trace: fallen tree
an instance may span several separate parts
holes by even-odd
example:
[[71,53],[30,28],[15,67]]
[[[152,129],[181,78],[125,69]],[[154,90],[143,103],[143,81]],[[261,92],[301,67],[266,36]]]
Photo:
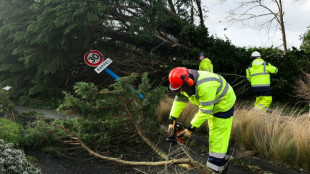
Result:
[[[75,95],[66,93],[66,97],[64,102],[58,109],[71,112],[73,110],[85,118],[70,119],[66,121],[62,120],[56,120],[50,123],[37,121],[28,128],[25,134],[28,143],[26,145],[38,148],[45,146],[50,147],[44,149],[54,149],[59,150],[66,155],[72,152],[80,158],[80,152],[85,152],[97,158],[124,165],[137,166],[162,166],[169,170],[174,168],[179,171],[190,170],[195,170],[202,174],[211,173],[213,172],[199,161],[204,161],[184,145],[180,145],[176,147],[176,151],[165,153],[158,145],[152,142],[161,135],[166,136],[160,129],[158,124],[153,121],[155,117],[155,110],[164,95],[164,90],[161,88],[151,89],[148,79],[144,73],[140,85],[136,86],[137,75],[133,74],[132,76],[122,78],[112,85],[110,90],[106,89],[99,91],[97,87],[93,84],[82,82],[75,85]],[[139,98],[139,93],[143,93],[144,99]],[[154,170],[161,170],[161,168],[155,168]],[[169,147],[164,144],[163,148]],[[146,151],[148,154],[141,152]]]
[[[155,112],[154,112],[164,94],[163,90],[158,88],[156,89],[151,89],[147,76],[145,73],[141,79],[141,83],[138,87],[138,90],[131,90],[135,88],[135,82],[138,75],[134,75],[122,78],[112,85],[113,89],[109,90],[105,89],[99,92],[95,86],[91,84],[78,84],[75,88],[77,94],[81,94],[79,98],[75,98],[74,96],[67,94],[67,100],[60,106],[60,110],[70,110],[74,109],[80,111],[80,106],[89,106],[93,109],[84,109],[84,113],[88,113],[88,117],[100,114],[104,111],[100,108],[105,108],[110,105],[109,112],[110,112],[115,108],[117,108],[118,116],[127,123],[119,130],[123,131],[123,127],[132,127],[129,137],[138,134],[139,136],[163,161],[159,161],[155,162],[151,161],[128,161],[117,158],[110,157],[99,154],[87,146],[80,138],[80,137],[64,127],[58,124],[54,124],[50,132],[58,128],[62,129],[70,135],[70,139],[62,142],[80,146],[84,149],[91,155],[101,159],[112,161],[126,165],[155,166],[161,166],[170,164],[174,164],[185,169],[192,170],[192,169],[196,170],[200,173],[212,173],[212,171],[203,164],[190,156],[182,146],[181,143],[179,146],[183,149],[185,156],[179,159],[175,158],[169,159],[170,157],[153,143],[143,132],[153,131],[150,124]],[[142,100],[138,97],[138,93],[142,93],[146,99]],[[113,116],[110,122],[111,124],[119,118]],[[98,104],[98,101],[106,101],[102,106]],[[77,100],[82,103],[77,104]],[[90,95],[86,97],[85,93]],[[141,129],[143,126],[143,131]],[[96,106],[96,108],[92,107]]]
[[[58,124],[53,124],[54,128],[49,131],[49,135],[57,129],[55,128],[59,128],[63,130],[71,135],[70,139],[72,140],[70,141],[63,141],[61,142],[69,144],[71,145],[80,146],[84,149],[91,155],[101,159],[116,162],[124,165],[141,166],[163,166],[172,164],[177,165],[183,168],[188,169],[194,169],[198,171],[199,173],[204,174],[215,173],[210,169],[208,168],[203,164],[198,161],[196,161],[188,155],[188,158],[174,159],[169,160],[167,155],[163,152],[146,137],[139,128],[137,124],[133,121],[133,116],[128,107],[123,96],[120,96],[120,99],[126,110],[131,124],[136,130],[136,131],[139,135],[144,141],[146,143],[162,158],[166,161],[159,161],[155,162],[151,161],[128,161],[117,158],[105,156],[98,153],[97,153],[87,146],[84,142],[80,140],[80,138],[69,130],[62,126]],[[179,144],[184,151],[186,150],[182,146],[182,144]]]

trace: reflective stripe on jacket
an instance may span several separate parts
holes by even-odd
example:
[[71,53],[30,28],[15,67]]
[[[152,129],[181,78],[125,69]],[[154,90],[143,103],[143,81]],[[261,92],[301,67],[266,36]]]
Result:
[[203,71],[213,72],[213,65],[211,61],[209,60],[211,59],[206,58],[200,62],[199,66],[199,70],[205,70]]
[[247,79],[251,82],[251,86],[254,87],[269,87],[270,85],[270,74],[276,74],[278,71],[278,69],[274,66],[260,58],[256,59],[252,62],[250,67],[246,70],[246,75]]
[[178,118],[181,113],[186,106],[188,101],[198,106],[199,107],[199,111],[191,121],[191,125],[198,128],[210,117],[214,114],[220,112],[226,112],[234,106],[236,99],[236,97],[232,87],[229,85],[223,77],[217,74],[204,71],[199,71],[190,69],[188,72],[194,76],[195,88],[195,95],[189,96],[186,92],[182,92],[175,97],[170,114],[170,118],[172,116]]

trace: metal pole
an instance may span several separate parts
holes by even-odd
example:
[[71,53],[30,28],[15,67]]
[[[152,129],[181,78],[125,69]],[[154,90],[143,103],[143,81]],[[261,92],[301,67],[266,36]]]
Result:
[[115,80],[116,80],[120,77],[117,75],[109,69],[107,68],[106,68],[103,70]]

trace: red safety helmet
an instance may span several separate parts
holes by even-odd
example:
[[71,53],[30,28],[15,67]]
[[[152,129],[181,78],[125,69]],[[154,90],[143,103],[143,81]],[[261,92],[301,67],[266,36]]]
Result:
[[191,78],[187,77],[189,76],[189,70],[187,68],[183,67],[177,67],[173,69],[172,69],[169,74],[169,83],[170,81],[169,89],[172,91],[177,91],[181,90],[185,82],[190,86],[191,86],[195,83],[194,82]]

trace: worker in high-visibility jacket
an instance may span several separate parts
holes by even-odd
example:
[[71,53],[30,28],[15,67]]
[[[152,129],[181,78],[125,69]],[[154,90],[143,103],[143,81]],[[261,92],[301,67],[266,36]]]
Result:
[[200,52],[199,55],[199,59],[200,63],[199,66],[199,70],[205,70],[203,71],[213,72],[213,65],[210,59],[205,57],[204,53],[202,52]]
[[182,67],[176,67],[169,72],[169,83],[170,81],[169,89],[174,92],[177,92],[171,109],[168,134],[172,135],[174,131],[174,126],[177,119],[189,101],[199,107],[199,111],[196,113],[189,126],[178,135],[185,139],[189,138],[194,130],[199,127],[208,119],[209,135],[209,156],[206,166],[217,172],[222,172],[225,165],[228,160],[226,155],[227,155],[228,148],[233,118],[234,105],[236,100],[236,96],[233,89],[223,77],[217,74],[204,71],[189,69]]
[[256,96],[256,99],[254,109],[259,110],[266,112],[270,105],[272,101],[272,96],[270,84],[270,74],[276,74],[279,70],[274,66],[269,63],[264,61],[261,57],[260,53],[256,51],[255,51],[251,54],[251,58],[254,59],[251,64],[246,70],[246,76],[249,82],[251,83],[252,89]]

